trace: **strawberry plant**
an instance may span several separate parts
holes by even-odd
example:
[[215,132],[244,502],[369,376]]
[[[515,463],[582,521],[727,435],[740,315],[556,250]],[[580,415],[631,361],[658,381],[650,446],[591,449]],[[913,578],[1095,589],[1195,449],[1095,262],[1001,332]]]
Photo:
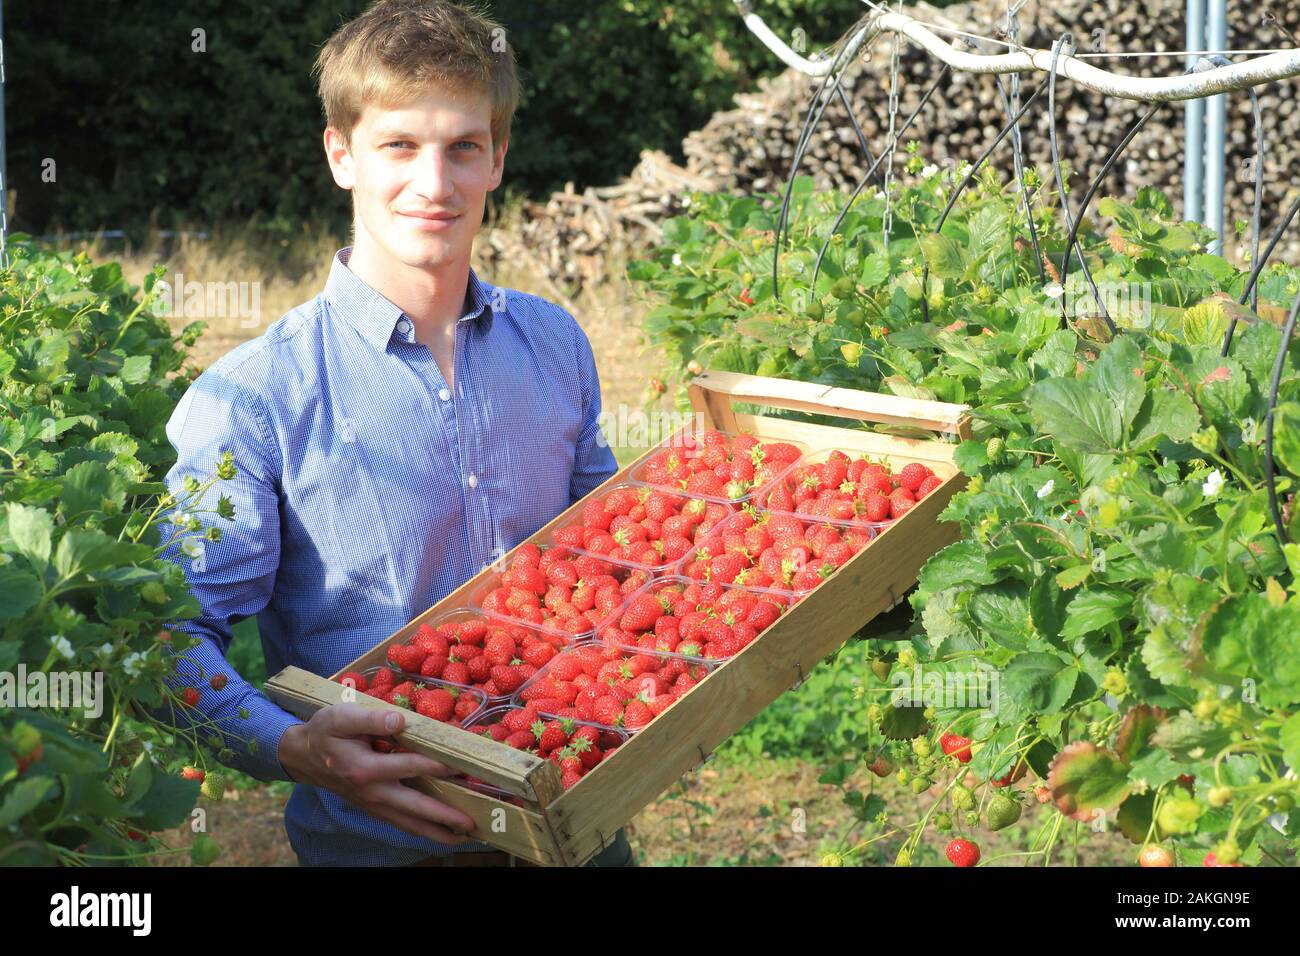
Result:
[[[189,638],[166,627],[199,612],[181,568],[163,555],[205,510],[233,519],[229,500],[204,494],[236,473],[229,456],[213,463],[214,475],[170,496],[160,479],[172,460],[163,425],[196,371],[182,365],[202,326],[196,323],[177,336],[153,311],[152,291],[163,270],[146,277],[143,290],[127,284],[117,263],[93,264],[87,256],[45,251],[17,236],[10,246],[12,265],[0,278],[0,645],[5,701],[0,713],[0,863],[81,865],[126,862],[145,857],[155,845],[149,835],[186,821],[203,786],[219,797],[225,780],[202,769],[212,759],[191,709],[199,691],[172,673]],[[55,687],[78,683],[81,695],[19,697]],[[204,675],[215,693],[225,687],[220,675]]]
[[[957,447],[955,460],[970,482],[940,516],[961,526],[962,540],[931,557],[910,597],[912,620],[903,632],[864,631],[875,649],[866,684],[868,728],[823,779],[842,783],[854,765],[896,775],[922,797],[914,814],[885,806],[869,790],[845,789],[861,819],[904,842],[897,861],[910,863],[925,832],[956,830],[957,865],[974,865],[979,831],[1031,826],[1027,857],[1043,863],[1096,828],[1117,829],[1134,843],[1134,862],[1169,859],[1183,865],[1295,862],[1300,822],[1290,811],[1300,793],[1300,670],[1300,521],[1293,501],[1300,469],[1300,380],[1295,343],[1284,350],[1274,444],[1283,539],[1276,533],[1265,483],[1270,384],[1281,341],[1276,326],[1300,288],[1297,271],[1275,264],[1261,272],[1257,312],[1242,307],[1248,273],[1205,250],[1212,236],[1198,224],[1177,222],[1167,197],[1145,188],[1130,203],[1108,198],[1097,209],[1112,224],[1104,233],[1090,220],[1080,234],[1088,266],[1120,331],[1112,337],[1093,303],[1080,306],[1079,266],[1060,283],[1064,238],[1053,196],[1031,175],[1030,201],[1042,257],[1035,258],[1015,195],[987,170],[934,231],[954,178],[942,172],[896,188],[888,247],[882,242],[883,197],[856,202],[817,261],[841,197],[814,195],[809,181],[796,181],[790,244],[779,251],[780,288],[772,280],[776,197],[702,196],[665,230],[663,244],[628,270],[652,301],[644,329],[668,360],[664,381],[682,383],[705,366],[970,404],[975,436]],[[923,677],[948,687],[982,679],[991,692],[978,703],[950,692],[927,699]],[[1241,320],[1226,356],[1220,347],[1231,319]],[[795,486],[780,488],[796,511]]]

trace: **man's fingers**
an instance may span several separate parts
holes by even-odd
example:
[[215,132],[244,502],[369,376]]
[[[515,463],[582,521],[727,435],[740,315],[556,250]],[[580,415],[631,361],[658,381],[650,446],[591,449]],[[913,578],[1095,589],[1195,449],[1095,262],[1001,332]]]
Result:
[[408,833],[450,845],[460,845],[469,841],[469,837],[455,833],[442,826],[399,811],[388,810],[374,815]]
[[438,761],[418,753],[403,753],[377,754],[372,752],[360,755],[359,762],[373,780],[398,780],[421,776],[434,776],[443,777],[460,773]]
[[413,789],[397,783],[378,785],[367,793],[368,799],[412,816],[442,824],[450,829],[468,833],[476,827],[473,819],[461,811]]
[[398,711],[364,706],[353,703],[343,703],[334,705],[328,709],[331,715],[333,732],[342,735],[352,735],[389,736],[399,732],[406,726],[404,716]]

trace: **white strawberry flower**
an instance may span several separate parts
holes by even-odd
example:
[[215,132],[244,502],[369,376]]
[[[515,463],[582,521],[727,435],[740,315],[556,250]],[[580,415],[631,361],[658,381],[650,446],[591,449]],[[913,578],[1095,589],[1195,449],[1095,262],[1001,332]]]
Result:
[[64,635],[53,635],[50,639],[52,645],[54,649],[58,654],[67,659],[71,659],[75,656],[75,652],[71,643]]
[[1055,299],[1059,299],[1063,297],[1065,290],[1063,286],[1058,282],[1052,282],[1043,287],[1044,294],[1050,298]]
[[1202,484],[1202,491],[1204,496],[1208,498],[1218,495],[1224,485],[1224,476],[1217,468],[1211,472],[1207,478]]
[[1054,479],[1048,479],[1043,486],[1038,489],[1036,495],[1039,500],[1044,499],[1051,494],[1054,488]]
[[934,164],[929,164],[924,166],[921,172],[921,176],[924,180],[929,178],[939,171],[939,167]]
[[677,266],[682,266],[682,259],[680,254],[674,253],[672,257],[672,265]]
[[139,652],[132,652],[124,658],[122,665],[123,669],[129,677],[137,677],[142,671],[145,658],[143,654]]

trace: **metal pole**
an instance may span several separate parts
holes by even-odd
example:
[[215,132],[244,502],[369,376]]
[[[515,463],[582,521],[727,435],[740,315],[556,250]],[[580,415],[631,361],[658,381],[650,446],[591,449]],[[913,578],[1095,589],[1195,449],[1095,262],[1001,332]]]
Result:
[[[1206,159],[1205,224],[1217,234],[1217,240],[1210,245],[1209,253],[1222,254],[1224,234],[1224,193],[1225,189],[1227,97],[1224,93],[1211,98],[1206,108],[1206,132],[1205,155]],[[1227,44],[1227,0],[1209,0],[1208,37],[1209,50],[1225,50],[1229,48]]]
[[7,152],[5,132],[4,92],[5,78],[3,15],[3,0],[0,0],[0,269],[8,270],[9,266],[9,255],[7,245]]
[[[1191,99],[1185,103],[1184,196],[1184,219],[1203,223],[1204,206],[1203,181],[1205,165],[1204,134],[1205,103],[1200,99]],[[1206,0],[1187,0],[1186,15],[1186,50],[1205,50],[1205,28]],[[1189,68],[1195,63],[1197,56],[1189,55],[1186,62]]]

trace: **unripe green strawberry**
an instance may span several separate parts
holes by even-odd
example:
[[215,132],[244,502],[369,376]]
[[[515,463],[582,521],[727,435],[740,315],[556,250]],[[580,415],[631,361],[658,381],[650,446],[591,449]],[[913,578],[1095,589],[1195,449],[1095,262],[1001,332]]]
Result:
[[979,818],[978,814],[974,809],[966,812],[964,819],[967,827],[973,828],[979,825]]
[[925,737],[917,737],[912,740],[911,745],[913,752],[920,757],[925,757],[929,755],[931,751],[931,743],[929,739]]
[[914,794],[920,794],[926,791],[932,785],[932,781],[928,778],[923,776],[919,776],[912,779],[911,784],[911,788]]
[[1226,786],[1215,786],[1210,789],[1207,794],[1207,801],[1211,807],[1219,808],[1225,806],[1231,801],[1232,795],[1232,789]]
[[1016,822],[1021,814],[1021,806],[1019,802],[1004,794],[999,794],[992,799],[986,812],[987,827],[992,831],[1000,830]]
[[1213,852],[1219,864],[1226,866],[1230,866],[1236,862],[1240,857],[1240,849],[1234,840],[1230,836],[1215,846]]
[[878,704],[873,703],[867,707],[867,717],[869,722],[874,725],[879,724],[883,717],[883,708]]
[[872,672],[879,680],[884,681],[888,679],[891,669],[890,663],[880,658],[872,659],[871,666]]
[[220,801],[224,795],[226,784],[226,777],[221,772],[207,772],[200,788],[202,795],[214,801]]
[[1157,823],[1163,834],[1178,834],[1190,832],[1194,829],[1202,813],[1202,807],[1191,797],[1177,795],[1166,800],[1162,805],[1157,815]]
[[990,463],[996,463],[1000,461],[1004,447],[1004,442],[1002,438],[998,437],[991,437],[986,444],[986,457]]
[[843,857],[837,852],[831,851],[821,855],[820,864],[823,867],[843,867],[844,863]]
[[935,815],[935,822],[936,828],[942,832],[949,832],[953,826],[953,822],[950,814],[946,812],[941,812]]
[[1294,808],[1295,804],[1294,798],[1290,794],[1282,793],[1273,798],[1273,807],[1278,812],[1288,812]]
[[954,808],[958,810],[970,810],[974,805],[974,796],[972,792],[963,785],[957,785],[950,793],[950,799]]
[[220,855],[221,851],[217,843],[205,833],[199,833],[191,845],[190,854],[192,862],[198,866],[207,866],[216,861]]

